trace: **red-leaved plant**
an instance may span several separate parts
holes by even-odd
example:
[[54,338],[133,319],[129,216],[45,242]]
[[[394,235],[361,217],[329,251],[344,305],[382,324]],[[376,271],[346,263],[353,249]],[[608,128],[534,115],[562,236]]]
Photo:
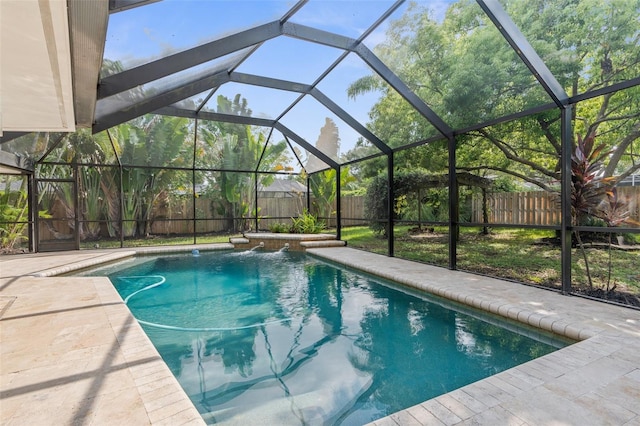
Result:
[[[583,139],[579,134],[577,138],[577,142],[573,149],[571,165],[572,171],[572,186],[571,201],[573,226],[583,225],[588,217],[595,217],[601,219],[609,226],[613,227],[625,223],[636,222],[631,220],[627,203],[619,200],[615,186],[617,182],[614,177],[605,177],[604,159],[611,153],[604,144],[595,145],[596,133],[592,132]],[[594,288],[586,252],[579,231],[575,230],[575,234],[584,259],[586,273],[590,289]],[[611,233],[609,233],[609,271],[606,291],[610,291],[611,265]]]

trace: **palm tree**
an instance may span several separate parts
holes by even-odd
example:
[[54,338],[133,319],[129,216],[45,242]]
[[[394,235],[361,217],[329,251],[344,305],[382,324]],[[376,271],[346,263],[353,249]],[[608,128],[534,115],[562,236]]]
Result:
[[171,192],[174,187],[183,186],[187,173],[168,170],[166,166],[181,167],[190,167],[188,150],[184,149],[190,130],[188,119],[183,118],[149,115],[121,125],[114,129],[114,143],[119,154],[122,166],[122,180],[117,176],[112,176],[114,182],[119,182],[122,189],[122,204],[124,237],[149,234],[154,203],[163,191]]
[[[204,122],[200,128],[198,146],[198,162],[222,171],[210,177],[209,194],[214,197],[215,208],[226,220],[226,229],[234,232],[247,229],[247,217],[258,214],[255,204],[255,184],[250,174],[258,169],[273,171],[284,169],[284,165],[289,161],[286,151],[287,145],[285,141],[274,143],[268,142],[265,133],[248,125],[214,122]],[[223,96],[218,96],[218,112],[228,114],[247,115],[251,114],[247,101],[238,94],[232,101]],[[255,174],[259,185],[268,186],[273,180],[275,175],[265,174]]]

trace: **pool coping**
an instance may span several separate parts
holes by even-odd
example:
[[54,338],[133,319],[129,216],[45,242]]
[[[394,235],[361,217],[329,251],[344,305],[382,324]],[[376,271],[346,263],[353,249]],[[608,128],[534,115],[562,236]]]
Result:
[[[580,341],[573,345],[370,423],[379,426],[418,424],[546,424],[554,422],[573,424],[599,423],[640,424],[640,330],[640,312],[518,284],[384,256],[344,247],[306,250],[309,254],[372,274],[470,306]],[[128,370],[138,388],[137,395],[146,411],[148,424],[205,424],[194,407],[136,321],[131,322],[132,316],[107,278],[95,278],[91,280],[103,305],[102,309],[116,337],[126,322],[128,338],[118,342],[119,352],[130,366]],[[13,275],[2,272],[2,299],[8,301],[2,312],[5,317],[15,309],[12,287],[48,284],[62,285],[61,278],[53,275],[142,254],[199,250],[226,250],[233,246],[213,244],[116,250],[65,252],[73,258],[84,258],[55,265],[55,255],[23,257],[30,266]],[[25,413],[9,404],[8,414],[3,408],[0,419],[3,424],[25,420]],[[22,371],[5,372],[3,367],[1,389],[5,394],[19,379]],[[151,360],[148,368],[135,365],[136,360],[142,355]],[[12,255],[0,258],[0,267],[9,259],[16,260]],[[100,424],[99,414],[93,413],[93,424]],[[169,393],[159,398],[158,387]],[[39,259],[42,263],[33,267],[33,259]],[[3,323],[3,342],[8,327]],[[167,397],[173,403],[161,406]],[[3,348],[2,357],[8,356]]]
[[195,249],[201,251],[210,251],[233,250],[235,245],[229,243],[218,243],[212,244],[193,246],[192,245],[184,246],[147,247],[131,249],[113,249],[115,252],[101,254],[98,256],[63,265],[59,265],[40,271],[31,273],[28,275],[39,277],[48,277],[55,276],[90,268],[101,265],[104,265],[140,255],[151,255],[192,252]]

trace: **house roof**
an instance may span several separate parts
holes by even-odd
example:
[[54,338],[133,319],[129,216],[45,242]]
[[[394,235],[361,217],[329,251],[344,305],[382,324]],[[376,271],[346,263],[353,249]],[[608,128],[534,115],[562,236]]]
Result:
[[263,192],[281,192],[304,193],[308,192],[306,186],[297,181],[288,179],[275,179],[271,184],[265,187],[260,186],[259,190]]

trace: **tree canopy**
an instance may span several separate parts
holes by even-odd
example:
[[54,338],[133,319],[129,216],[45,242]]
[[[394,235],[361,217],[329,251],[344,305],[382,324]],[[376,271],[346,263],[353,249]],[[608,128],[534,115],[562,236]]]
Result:
[[[413,4],[403,16],[388,27],[386,40],[376,48],[376,54],[449,125],[456,129],[471,127],[508,114],[550,104],[551,100],[529,70],[475,2],[469,0],[453,3],[441,19],[427,8]],[[571,97],[638,76],[640,68],[640,35],[637,18],[640,7],[639,0],[514,0],[504,5],[507,11],[563,87]],[[555,108],[507,123],[470,131],[458,138],[457,169],[485,175],[505,173],[549,191],[560,178],[560,114]],[[636,87],[579,102],[574,111],[575,134],[596,133],[600,142],[612,150],[606,166],[606,174],[623,177],[637,171],[640,166],[640,88]],[[372,89],[386,93],[370,111],[370,129],[392,146],[405,145],[432,136],[432,130],[419,127],[415,112],[399,101],[399,96],[377,77],[367,76],[352,83],[348,94],[354,98]],[[433,143],[416,150],[402,151],[397,154],[396,164],[422,167],[434,171],[442,170],[447,164],[446,144]],[[362,171],[366,175],[375,175],[377,166]]]

